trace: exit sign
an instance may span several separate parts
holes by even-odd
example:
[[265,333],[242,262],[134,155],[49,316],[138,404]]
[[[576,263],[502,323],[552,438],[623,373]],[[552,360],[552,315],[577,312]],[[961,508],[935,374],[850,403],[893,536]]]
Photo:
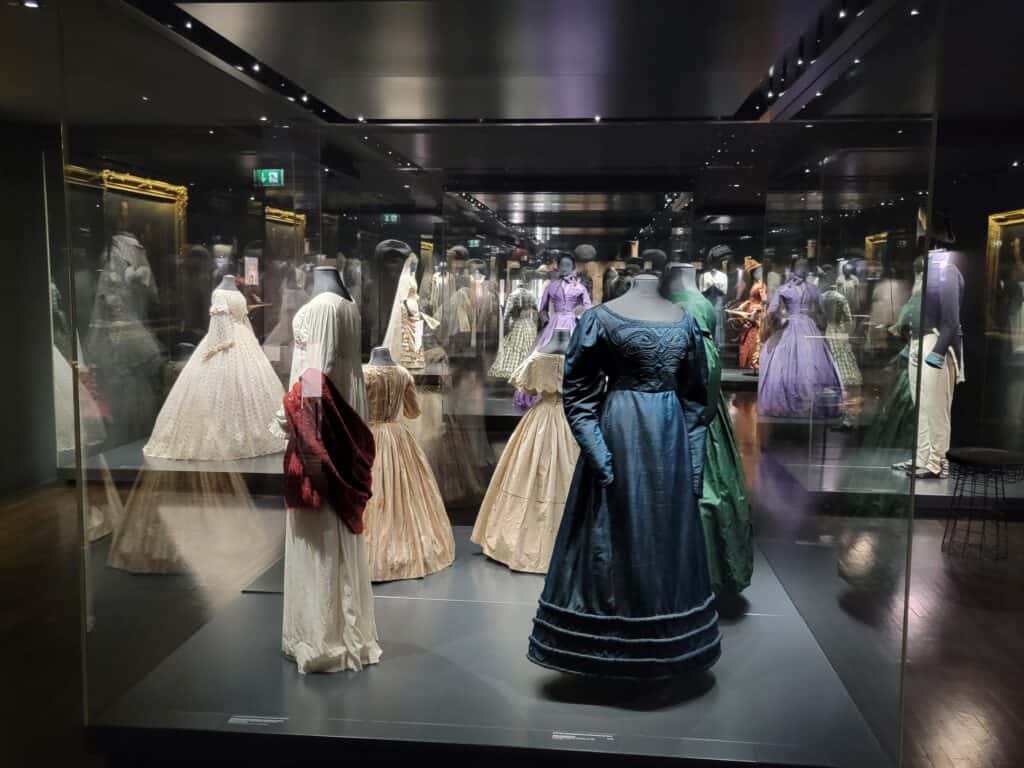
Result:
[[478,248],[480,245],[480,239],[468,239],[467,243],[467,247],[472,248]]
[[253,181],[255,186],[260,187],[280,187],[284,186],[284,169],[274,168],[257,168],[253,170]]
[[399,223],[400,219],[400,215],[396,213],[385,213],[381,215],[382,223],[387,224],[395,224]]

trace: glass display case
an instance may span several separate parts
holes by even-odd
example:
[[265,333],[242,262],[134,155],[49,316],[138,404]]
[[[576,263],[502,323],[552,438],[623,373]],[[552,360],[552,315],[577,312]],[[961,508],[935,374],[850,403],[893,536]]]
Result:
[[[159,79],[155,56],[131,72],[90,59],[91,46],[69,45],[65,188],[71,239],[53,275],[54,346],[72,398],[58,394],[59,466],[80,492],[87,598],[85,666],[89,728],[101,750],[169,756],[200,742],[241,755],[361,753],[411,743],[504,756],[530,749],[541,759],[617,757],[832,766],[897,766],[917,410],[914,405],[932,163],[933,116],[738,121],[394,122],[319,118],[298,89],[287,100],[248,81],[245,66],[194,51],[175,79]],[[989,242],[990,284],[1014,298],[1011,249]],[[159,108],[204,88],[202,119]],[[102,117],[90,105],[102,76],[120,84]],[[132,33],[162,51],[174,35],[147,25]],[[1007,242],[1013,224],[994,216],[995,237]]]

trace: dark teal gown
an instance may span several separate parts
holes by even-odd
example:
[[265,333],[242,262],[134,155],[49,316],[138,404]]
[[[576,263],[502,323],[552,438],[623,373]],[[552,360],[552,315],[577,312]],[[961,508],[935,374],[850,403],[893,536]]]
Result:
[[[655,323],[631,320],[601,305],[582,314],[566,354],[563,401],[567,418],[581,449],[530,638],[528,659],[558,671],[615,678],[662,678],[687,674],[711,666],[720,656],[720,640],[698,503],[701,487],[703,415],[707,412],[708,373],[701,330],[690,315],[677,322]],[[693,437],[701,444],[698,450],[690,448]]]
[[714,341],[717,316],[714,306],[697,290],[689,290],[672,294],[669,298],[693,316],[703,333],[705,353],[709,370],[709,409],[703,472],[703,484],[699,507],[703,525],[712,587],[716,593],[739,593],[750,585],[753,568],[753,553],[751,513],[741,456],[736,442],[726,399],[721,390],[721,361]]

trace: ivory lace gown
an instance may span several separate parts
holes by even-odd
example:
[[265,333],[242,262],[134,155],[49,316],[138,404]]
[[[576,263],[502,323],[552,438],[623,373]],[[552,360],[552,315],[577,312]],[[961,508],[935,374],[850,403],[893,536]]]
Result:
[[366,365],[363,370],[369,404],[370,424],[376,443],[376,455],[373,467],[373,494],[365,512],[365,528],[372,581],[383,581],[421,577],[448,567],[455,558],[453,533],[438,486],[426,457],[407,426],[399,421],[399,414],[415,419],[419,414],[418,398],[411,374],[404,367]]
[[[330,506],[319,509],[287,509],[285,537],[285,575],[282,638],[282,653],[295,660],[300,673],[354,670],[379,661],[381,654],[376,625],[365,535],[354,534]],[[340,296],[324,292],[314,297],[296,313],[293,323],[294,344],[290,385],[295,383],[305,370],[311,367],[325,372],[351,407],[365,419],[368,411],[360,355],[361,324],[358,306]]]
[[155,458],[205,460],[230,460],[276,453],[284,450],[284,441],[268,428],[284,396],[283,388],[254,334],[248,318],[245,297],[238,291],[215,289],[212,297],[209,329],[177,379],[160,412],[149,440],[143,450],[146,456]]
[[471,539],[480,545],[487,556],[503,563],[513,570],[546,574],[579,452],[579,448],[564,414],[561,397],[564,356],[535,352],[519,365],[510,380],[515,387],[540,398],[519,422],[502,454],[479,512]]

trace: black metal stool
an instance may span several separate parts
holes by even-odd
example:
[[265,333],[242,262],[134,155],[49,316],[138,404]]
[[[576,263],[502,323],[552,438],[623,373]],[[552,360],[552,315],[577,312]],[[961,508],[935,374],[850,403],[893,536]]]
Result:
[[[1008,557],[1008,535],[1005,505],[1005,488],[1007,483],[1016,483],[1024,478],[1024,453],[985,448],[969,447],[952,449],[947,452],[950,474],[955,483],[943,535],[941,548],[944,553],[965,556],[971,553],[972,540],[977,543],[977,556],[1000,560]],[[989,523],[994,527],[994,546],[989,546]]]

